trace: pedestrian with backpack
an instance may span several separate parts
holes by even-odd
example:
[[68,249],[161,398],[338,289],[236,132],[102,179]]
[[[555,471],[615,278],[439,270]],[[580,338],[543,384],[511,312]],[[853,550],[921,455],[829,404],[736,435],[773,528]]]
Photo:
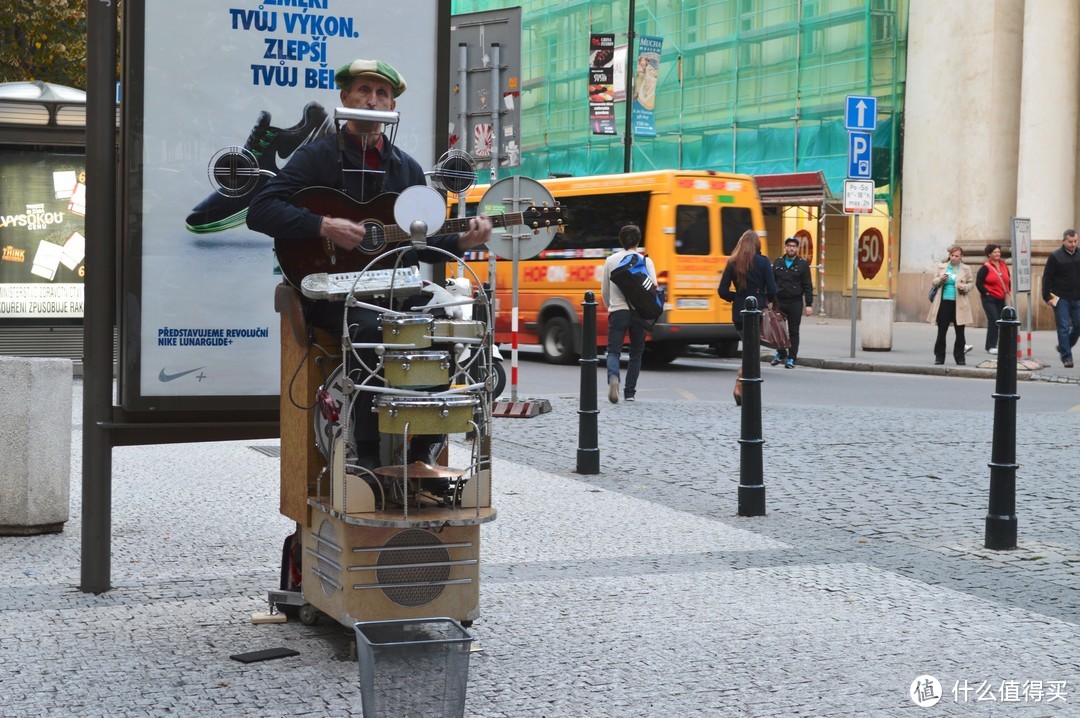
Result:
[[638,256],[637,262],[643,261],[654,287],[658,278],[651,258],[637,254],[642,237],[640,228],[633,224],[627,224],[619,231],[619,242],[622,249],[611,254],[605,261],[601,287],[602,296],[608,315],[607,360],[608,396],[610,403],[619,403],[621,349],[625,338],[629,333],[629,360],[623,397],[628,402],[634,402],[649,321],[631,306],[622,290],[611,278],[612,271],[630,255]]

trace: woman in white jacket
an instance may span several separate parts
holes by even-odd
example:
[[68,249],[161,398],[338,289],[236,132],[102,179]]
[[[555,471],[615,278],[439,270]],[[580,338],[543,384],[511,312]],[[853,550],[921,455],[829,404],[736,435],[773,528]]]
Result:
[[953,349],[953,355],[957,365],[966,365],[965,356],[967,349],[965,342],[965,326],[973,321],[973,313],[967,295],[974,286],[974,278],[971,268],[962,263],[963,251],[958,245],[952,245],[948,249],[949,260],[939,267],[931,286],[938,287],[928,317],[928,322],[937,325],[937,335],[934,347],[935,365],[944,365],[946,349],[946,336],[949,324],[955,325],[955,337]]

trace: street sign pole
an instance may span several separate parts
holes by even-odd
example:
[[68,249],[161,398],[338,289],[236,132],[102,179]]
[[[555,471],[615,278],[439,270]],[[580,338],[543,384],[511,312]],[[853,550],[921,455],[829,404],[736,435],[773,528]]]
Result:
[[857,312],[858,292],[857,288],[858,284],[858,245],[860,214],[854,215],[853,254],[853,259],[851,321],[850,344],[850,358],[855,358],[856,346],[856,330]]
[[[1013,300],[1015,308],[1020,294],[1027,294],[1025,330],[1027,337],[1027,358],[1032,358],[1031,336],[1032,326],[1032,306],[1035,293],[1032,289],[1031,272],[1031,223],[1030,218],[1011,217],[1011,244],[1010,248],[1013,262]],[[1018,342],[1017,353],[1018,359],[1022,356]]]
[[[877,99],[871,96],[848,95],[845,100],[845,127],[848,131],[848,179],[845,183],[844,210],[846,214],[854,214],[854,233],[852,237],[852,273],[850,359],[855,357],[858,302],[859,214],[873,212],[874,183],[872,177],[872,132],[876,129]],[[866,197],[867,184],[869,191]]]

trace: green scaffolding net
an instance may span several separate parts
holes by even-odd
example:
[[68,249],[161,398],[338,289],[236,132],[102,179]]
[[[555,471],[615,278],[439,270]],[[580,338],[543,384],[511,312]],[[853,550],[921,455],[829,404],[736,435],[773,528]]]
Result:
[[[521,81],[522,154],[520,167],[501,171],[537,177],[598,174],[659,169],[707,169],[756,175],[822,170],[833,192],[840,193],[848,170],[848,134],[843,115],[846,95],[872,95],[878,99],[878,123],[873,135],[873,178],[877,186],[894,186],[897,180],[906,46],[907,0],[624,0],[615,2],[527,0],[453,0],[452,11],[457,14],[522,7]],[[632,23],[635,37],[663,38],[653,116],[656,137],[633,136],[629,154],[626,149],[625,102],[616,101],[616,136],[592,134],[588,96],[589,37],[593,33],[614,33],[616,45],[626,45]],[[630,65],[637,56],[636,45],[630,45]]]

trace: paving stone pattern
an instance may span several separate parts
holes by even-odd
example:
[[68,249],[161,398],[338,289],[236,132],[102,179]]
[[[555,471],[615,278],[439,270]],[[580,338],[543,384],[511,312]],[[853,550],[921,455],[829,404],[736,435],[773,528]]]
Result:
[[[602,407],[600,417],[601,474],[576,475],[577,407],[574,397],[551,396],[553,412],[530,419],[499,419],[494,441],[496,521],[482,527],[481,616],[472,627],[479,649],[472,657],[465,715],[490,717],[675,716],[1067,716],[1080,714],[1080,627],[1077,455],[1059,437],[1077,435],[1080,412],[1054,418],[1057,427],[1019,426],[1019,550],[999,553],[981,548],[988,493],[989,421],[982,413],[767,407],[763,416],[767,516],[737,517],[739,413],[725,401],[648,401]],[[72,520],[60,535],[0,538],[0,716],[359,716],[360,692],[351,631],[327,619],[315,624],[251,625],[249,615],[266,607],[266,591],[277,586],[281,542],[292,524],[278,514],[277,459],[242,442],[116,448],[113,453],[112,590],[97,596],[80,592],[80,426],[73,434]],[[927,673],[942,685],[942,702],[924,711],[908,698],[912,680]],[[295,648],[297,657],[245,665],[229,659],[231,654],[277,646]],[[653,436],[639,432],[643,419],[663,429]],[[452,464],[468,449],[455,444]]]

